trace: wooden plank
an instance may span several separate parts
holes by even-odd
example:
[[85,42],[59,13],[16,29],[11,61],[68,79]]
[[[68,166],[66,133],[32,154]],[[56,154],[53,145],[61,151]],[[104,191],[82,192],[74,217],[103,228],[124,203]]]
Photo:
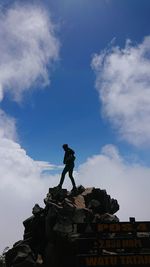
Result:
[[94,223],[86,224],[88,223],[77,224],[73,227],[76,227],[78,233],[84,234],[89,233],[93,233],[91,232],[98,233],[119,233],[138,232],[150,232],[150,222],[146,221],[142,221],[144,222],[127,222],[109,223]]
[[133,251],[146,248],[150,248],[150,238],[120,238],[108,239],[90,238],[80,238],[76,240],[77,253],[84,254],[92,253],[96,253],[99,254],[102,250],[103,249],[109,249],[113,251],[114,251],[117,249],[125,249]]
[[77,256],[77,267],[93,267],[91,266],[100,267],[104,267],[108,266],[108,267],[112,266],[121,267],[131,267],[135,266],[142,267],[149,267],[150,265],[150,254],[131,254],[125,255],[121,254],[123,255],[112,255],[94,256],[96,255],[91,256],[87,255]]

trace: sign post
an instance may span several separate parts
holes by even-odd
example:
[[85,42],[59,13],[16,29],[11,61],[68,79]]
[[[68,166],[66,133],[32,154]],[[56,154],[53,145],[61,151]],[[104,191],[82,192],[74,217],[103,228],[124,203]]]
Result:
[[139,267],[150,267],[150,222],[136,222],[133,220],[129,222],[106,223],[80,224],[76,224],[77,232],[81,235],[76,240],[77,267],[93,267],[91,266],[100,267],[108,266],[125,267],[130,267],[134,266]]

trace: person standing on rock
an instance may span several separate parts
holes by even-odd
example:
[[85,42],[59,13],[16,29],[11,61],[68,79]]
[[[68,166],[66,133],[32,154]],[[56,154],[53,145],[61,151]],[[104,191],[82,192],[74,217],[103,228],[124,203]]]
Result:
[[60,188],[61,188],[65,178],[66,173],[68,172],[69,176],[69,177],[71,180],[73,187],[72,191],[73,190],[76,190],[76,185],[73,177],[73,173],[75,157],[75,152],[70,148],[69,148],[68,144],[65,144],[62,146],[65,152],[64,157],[63,164],[64,162],[65,166],[62,172],[60,182],[58,186]]

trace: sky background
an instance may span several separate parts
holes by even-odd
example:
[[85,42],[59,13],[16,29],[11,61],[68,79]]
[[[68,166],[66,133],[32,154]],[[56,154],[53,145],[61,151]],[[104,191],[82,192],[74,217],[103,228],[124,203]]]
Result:
[[[81,184],[86,187],[93,186],[106,189],[108,194],[117,199],[120,205],[120,210],[116,215],[123,221],[128,221],[130,217],[134,217],[138,220],[150,220],[150,212],[149,208],[150,196],[149,192],[150,184],[150,15],[150,0],[56,0],[16,1],[0,0],[0,7],[0,142],[0,215],[0,251],[23,237],[22,221],[31,216],[32,208],[36,202],[44,207],[43,200],[50,186],[56,186],[59,182],[62,166],[63,155],[62,144],[67,143],[76,151],[76,165],[74,174],[77,185]],[[66,177],[64,187],[71,189],[70,179]]]

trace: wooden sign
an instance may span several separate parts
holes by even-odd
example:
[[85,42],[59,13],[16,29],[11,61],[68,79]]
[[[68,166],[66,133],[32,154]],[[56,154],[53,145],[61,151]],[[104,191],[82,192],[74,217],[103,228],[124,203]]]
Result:
[[120,222],[116,223],[93,223],[89,224],[85,223],[79,224],[76,225],[77,231],[79,233],[84,234],[88,233],[87,234],[94,232],[92,233],[119,233],[138,232],[150,232],[150,222],[133,222],[135,223],[129,222]]
[[150,254],[136,254],[132,255],[133,254],[129,255],[106,255],[100,256],[102,255],[96,256],[82,255],[81,257],[80,254],[77,258],[77,266],[80,267],[94,267],[92,266],[99,267],[104,267],[108,266],[108,267],[112,266],[121,267],[119,266],[130,267],[134,266],[139,267],[149,267],[150,265]]
[[107,266],[109,267],[113,266],[120,267],[146,267],[150,267],[150,222],[141,222],[132,221],[128,222],[106,223],[76,224],[76,231],[80,234],[76,241],[76,246],[75,246],[77,258],[77,267],[93,267],[91,266],[99,267],[103,267]]
[[122,222],[118,223],[115,223],[111,224],[113,223],[103,224],[97,224],[96,227],[96,231],[99,232],[117,232],[115,233],[122,232],[135,232],[133,231],[140,232],[146,232],[150,231],[150,223],[148,222],[137,222],[133,223],[127,222]]
[[109,239],[85,238],[80,238],[76,240],[76,246],[78,255],[79,254],[89,254],[93,253],[100,254],[103,249],[114,251],[118,250],[116,249],[121,249],[133,251],[139,251],[139,249],[148,248],[150,248],[150,238],[114,238]]

